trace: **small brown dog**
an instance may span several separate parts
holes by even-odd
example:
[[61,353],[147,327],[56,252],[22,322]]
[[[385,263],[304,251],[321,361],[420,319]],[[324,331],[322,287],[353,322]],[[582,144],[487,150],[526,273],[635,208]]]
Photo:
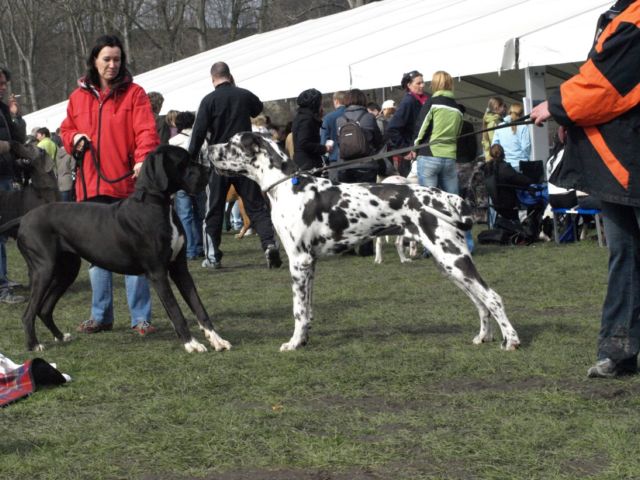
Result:
[[238,239],[242,239],[249,229],[251,225],[250,219],[245,210],[243,202],[241,198],[235,189],[234,185],[230,185],[230,187],[227,193],[226,200],[227,203],[232,202],[238,202],[241,217],[243,221],[243,225],[239,233],[234,236]]

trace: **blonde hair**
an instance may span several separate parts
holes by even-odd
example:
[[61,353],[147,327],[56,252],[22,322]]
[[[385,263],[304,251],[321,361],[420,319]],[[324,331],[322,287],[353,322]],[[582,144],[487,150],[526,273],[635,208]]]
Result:
[[432,93],[440,90],[453,90],[453,80],[450,74],[444,71],[438,71],[433,74],[431,85]]
[[[512,122],[523,116],[524,111],[524,107],[522,103],[516,102],[511,105],[509,111],[510,116]],[[512,132],[515,134],[517,130],[517,126],[513,125],[511,128]]]
[[175,122],[179,111],[175,110],[169,110],[166,115],[165,117],[165,121],[169,126],[174,127],[175,127]]

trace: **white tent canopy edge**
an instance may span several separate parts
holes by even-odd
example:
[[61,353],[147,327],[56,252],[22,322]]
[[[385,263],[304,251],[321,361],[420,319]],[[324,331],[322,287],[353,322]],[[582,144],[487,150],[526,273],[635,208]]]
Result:
[[[482,0],[385,0],[351,10],[246,38],[190,57],[136,76],[135,81],[148,91],[159,91],[165,98],[164,109],[196,110],[201,100],[212,88],[209,70],[212,63],[221,60],[228,62],[238,84],[253,91],[264,101],[296,97],[304,89],[314,87],[325,93],[352,88],[370,89],[398,85],[403,72],[418,69],[424,73],[427,81],[435,70],[445,70],[457,77],[493,72],[498,75],[501,70],[584,61],[592,40],[597,15],[613,2],[599,0]],[[46,126],[54,131],[66,116],[66,101],[24,116],[29,128]]]

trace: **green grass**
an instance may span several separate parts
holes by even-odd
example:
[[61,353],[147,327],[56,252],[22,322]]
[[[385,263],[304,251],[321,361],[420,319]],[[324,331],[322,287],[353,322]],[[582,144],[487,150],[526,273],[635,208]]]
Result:
[[[607,381],[586,380],[586,368],[594,361],[601,306],[606,287],[606,251],[590,240],[570,245],[538,244],[528,247],[479,247],[474,258],[483,277],[503,297],[509,316],[524,343],[518,352],[500,352],[499,342],[474,347],[471,341],[480,326],[472,303],[426,259],[402,265],[389,244],[383,266],[373,265],[373,259],[348,256],[323,259],[318,264],[315,288],[315,319],[309,345],[300,351],[280,354],[279,347],[293,332],[289,270],[267,270],[255,236],[238,242],[228,234],[223,238],[224,268],[215,272],[190,264],[199,291],[219,333],[234,345],[228,353],[185,354],[159,302],[154,297],[154,322],[160,332],[145,339],[131,335],[121,276],[115,294],[116,324],[113,332],[77,337],[74,327],[89,314],[90,294],[86,266],[55,312],[61,330],[74,333],[74,342],[58,346],[38,320],[37,331],[47,349],[39,355],[74,377],[71,384],[41,391],[0,411],[0,479],[277,479],[615,479],[639,477],[640,379],[632,377]],[[37,355],[25,351],[21,322],[22,306],[1,305],[0,310],[0,351],[17,362]],[[8,246],[11,278],[26,282],[25,266],[12,241]],[[189,315],[195,336],[205,341]]]

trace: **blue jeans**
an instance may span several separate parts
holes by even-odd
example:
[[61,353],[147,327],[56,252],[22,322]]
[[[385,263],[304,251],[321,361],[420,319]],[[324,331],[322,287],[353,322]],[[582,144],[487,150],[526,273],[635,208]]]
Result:
[[[7,238],[6,236],[0,236],[0,291],[8,290],[7,279],[7,262],[6,249],[5,245]],[[0,191],[13,191],[13,179],[9,177],[0,177]]]
[[186,254],[188,258],[192,258],[202,254],[202,240],[201,225],[194,214],[194,205],[193,198],[183,190],[179,190],[176,194],[174,202],[176,211],[185,231],[186,241]]
[[623,360],[636,357],[640,349],[640,207],[631,207],[602,201],[602,207],[605,231],[609,252],[608,285],[607,292],[603,306],[598,344],[598,360],[609,358],[617,363]]
[[[417,156],[417,172],[419,184],[423,186],[439,188],[448,193],[459,195],[458,174],[455,159],[439,157],[423,156]],[[467,231],[465,235],[468,248],[470,252],[473,252],[474,244],[471,231]]]
[[[113,307],[113,295],[112,272],[92,265],[89,269],[89,275],[92,288],[92,297],[91,318],[100,323],[112,324],[114,320]],[[125,275],[125,287],[131,318],[131,326],[133,327],[142,321],[150,322],[151,316],[151,302],[150,291],[147,279],[143,276],[137,276]]]
[[457,169],[455,159],[443,158],[441,157],[417,156],[417,171],[419,184],[423,186],[434,187],[439,188],[445,192],[459,194]]

